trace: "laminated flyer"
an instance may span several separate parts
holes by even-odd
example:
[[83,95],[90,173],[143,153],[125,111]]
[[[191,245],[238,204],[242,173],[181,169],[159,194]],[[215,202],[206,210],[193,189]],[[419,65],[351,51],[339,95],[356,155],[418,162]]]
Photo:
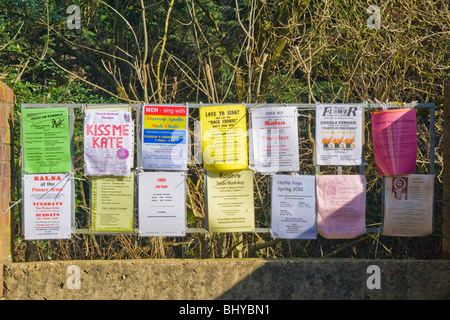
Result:
[[385,177],[384,200],[384,212],[382,234],[390,236],[424,236],[432,233],[433,229],[433,211],[434,189],[434,175],[419,175],[414,174],[402,176]]
[[372,112],[372,128],[373,148],[376,167],[379,174],[388,176],[393,175],[404,175],[411,174],[415,172],[418,145],[417,138],[417,130],[416,109],[390,109]]
[[314,175],[273,175],[271,185],[271,201],[272,205],[271,210],[271,231],[273,238],[296,239],[316,239],[317,232],[316,223],[316,188]]
[[219,172],[207,171],[206,176],[207,210],[208,210],[208,230],[211,232],[253,232],[255,227],[254,206],[253,183],[253,171],[249,170],[243,170],[241,171],[229,171]]
[[70,172],[72,168],[71,162],[70,135],[68,112],[68,108],[22,108],[22,124],[24,168],[26,174],[43,173],[59,173]]
[[202,107],[200,110],[200,118],[202,137],[202,148],[203,164],[206,170],[216,171],[239,170],[246,169],[248,165],[247,144],[247,135],[246,112],[244,105],[230,105],[228,106],[220,106]]
[[251,109],[252,140],[253,158],[255,171],[260,172],[282,172],[299,171],[299,165],[298,128],[298,115],[296,107],[273,107],[271,108],[255,108]]
[[363,129],[363,104],[325,104],[317,103],[316,108],[316,165],[360,165],[362,161]]
[[134,175],[126,177],[93,177],[92,180],[91,229],[95,231],[124,232],[133,232],[134,193]]
[[365,233],[365,211],[366,207],[365,190],[365,177],[362,175],[317,175],[317,207],[318,211],[317,218],[318,232],[324,237],[328,239],[352,239]]
[[188,106],[179,106],[143,105],[142,119],[142,165],[143,169],[163,170],[187,170],[187,165],[188,143],[187,139],[188,117]]
[[185,172],[143,172],[138,175],[139,197],[139,230],[140,236],[184,236],[186,229],[186,193]]
[[23,196],[24,210],[24,234],[25,240],[33,240],[68,239],[71,237],[73,200],[73,188],[71,179],[69,174],[26,174],[24,177]]
[[134,144],[134,125],[131,119],[131,112],[127,111],[119,111],[104,109],[88,109],[86,113],[84,127],[84,173],[87,175],[97,176],[104,175],[129,176],[133,162]]

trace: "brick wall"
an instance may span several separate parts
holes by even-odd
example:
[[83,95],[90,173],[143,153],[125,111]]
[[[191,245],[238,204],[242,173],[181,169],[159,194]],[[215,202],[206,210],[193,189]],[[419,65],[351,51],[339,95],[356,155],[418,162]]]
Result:
[[10,150],[10,132],[9,121],[13,115],[13,102],[14,96],[12,90],[0,81],[0,297],[3,297],[3,263],[7,262],[11,260],[11,246],[10,242],[11,236],[10,212],[5,212],[9,206],[11,198],[11,183],[10,179],[11,173],[10,159],[11,161]]

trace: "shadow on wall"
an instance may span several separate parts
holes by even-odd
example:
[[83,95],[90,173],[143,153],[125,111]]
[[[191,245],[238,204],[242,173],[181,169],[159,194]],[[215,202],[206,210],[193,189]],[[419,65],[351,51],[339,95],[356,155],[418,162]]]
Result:
[[448,260],[419,261],[380,260],[354,260],[348,259],[334,260],[304,260],[274,261],[265,264],[218,297],[217,300],[318,300],[351,299],[357,300],[370,299],[381,300],[388,299],[450,299],[450,264]]

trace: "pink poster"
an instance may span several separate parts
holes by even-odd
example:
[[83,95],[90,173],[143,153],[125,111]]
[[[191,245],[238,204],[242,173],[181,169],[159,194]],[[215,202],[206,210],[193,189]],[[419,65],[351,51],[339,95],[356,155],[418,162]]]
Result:
[[328,239],[352,239],[365,233],[365,207],[366,203],[365,194],[365,177],[362,175],[317,175],[317,207],[318,211],[317,218],[317,225],[319,234]]
[[86,175],[99,176],[109,175],[122,176],[129,176],[133,162],[134,142],[134,125],[131,119],[131,112],[102,109],[87,109],[84,124],[84,172]]
[[379,174],[388,176],[412,174],[415,170],[417,154],[417,134],[416,109],[391,109],[372,112],[372,124],[373,146],[376,166]]

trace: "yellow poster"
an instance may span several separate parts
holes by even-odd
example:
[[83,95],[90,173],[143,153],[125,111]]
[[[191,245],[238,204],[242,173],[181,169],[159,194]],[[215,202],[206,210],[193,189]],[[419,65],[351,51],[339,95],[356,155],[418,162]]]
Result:
[[253,173],[250,169],[249,170],[235,171],[216,172],[208,171],[206,175],[207,200],[208,208],[208,228],[210,232],[253,232],[255,227],[253,186]]
[[203,164],[206,170],[218,171],[229,170],[239,170],[246,169],[248,164],[247,149],[247,136],[246,113],[245,106],[241,105],[228,105],[226,106],[220,106],[202,107],[200,110],[200,120],[202,131],[202,146]]
[[127,177],[112,176],[102,177],[92,177],[92,215],[91,222],[93,231],[129,232],[133,231],[134,178],[134,175]]

